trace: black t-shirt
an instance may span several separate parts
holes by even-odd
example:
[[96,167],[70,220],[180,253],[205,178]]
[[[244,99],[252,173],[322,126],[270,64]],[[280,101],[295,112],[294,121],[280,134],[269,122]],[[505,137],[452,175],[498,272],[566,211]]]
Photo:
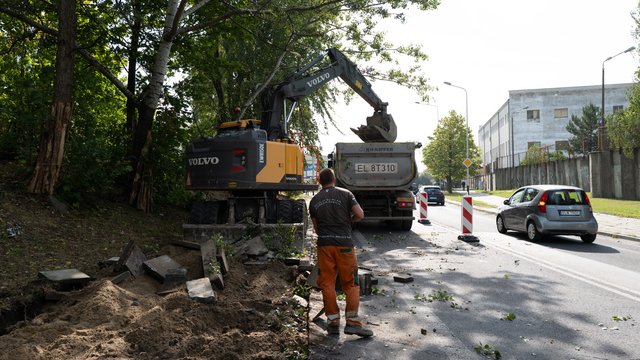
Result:
[[310,213],[311,217],[316,219],[318,227],[318,246],[354,246],[351,236],[351,208],[358,204],[354,196],[349,190],[337,187],[329,187],[323,189],[313,197],[310,203]]

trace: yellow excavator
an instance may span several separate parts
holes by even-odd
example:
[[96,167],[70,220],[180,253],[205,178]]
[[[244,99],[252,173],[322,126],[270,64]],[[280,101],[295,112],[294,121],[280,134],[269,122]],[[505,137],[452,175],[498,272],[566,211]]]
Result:
[[250,219],[256,224],[283,223],[298,223],[306,220],[306,208],[304,202],[277,198],[280,191],[294,191],[317,190],[317,184],[304,184],[304,153],[301,147],[289,139],[287,125],[299,100],[334,79],[339,77],[374,108],[374,113],[366,119],[366,124],[351,130],[367,143],[393,143],[396,138],[396,126],[391,115],[387,114],[387,105],[373,91],[370,84],[356,66],[337,49],[331,47],[293,74],[284,82],[263,92],[261,119],[246,119],[221,124],[215,136],[196,139],[188,144],[186,184],[187,189],[197,191],[221,191],[225,194],[221,199],[193,204],[190,224],[236,224]]

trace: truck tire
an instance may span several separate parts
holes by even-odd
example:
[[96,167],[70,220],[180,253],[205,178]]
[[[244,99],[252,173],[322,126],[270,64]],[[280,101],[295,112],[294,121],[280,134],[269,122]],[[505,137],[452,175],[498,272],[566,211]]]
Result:
[[190,216],[190,224],[216,224],[218,221],[218,213],[220,205],[218,201],[198,201],[193,204],[191,209]]
[[278,200],[277,205],[277,221],[284,223],[292,223],[293,204],[291,200]]

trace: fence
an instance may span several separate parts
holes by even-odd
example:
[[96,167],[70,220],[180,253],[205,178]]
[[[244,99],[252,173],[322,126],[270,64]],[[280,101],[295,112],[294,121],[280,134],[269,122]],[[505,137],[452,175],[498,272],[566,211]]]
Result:
[[517,188],[529,184],[560,184],[577,186],[591,192],[593,197],[599,197],[632,200],[640,200],[640,149],[636,149],[632,159],[628,158],[619,151],[614,149],[601,152],[594,152],[585,157],[577,157],[553,161],[548,160],[537,164],[494,169],[493,173],[485,169],[486,174],[475,178],[475,186],[480,189],[489,190],[504,190]]

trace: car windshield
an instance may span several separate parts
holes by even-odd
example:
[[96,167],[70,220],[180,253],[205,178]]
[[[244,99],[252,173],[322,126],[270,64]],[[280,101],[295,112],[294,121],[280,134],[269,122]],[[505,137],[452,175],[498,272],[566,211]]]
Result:
[[588,205],[585,191],[580,190],[568,189],[564,189],[562,190],[554,190],[549,192],[548,196],[547,205]]
[[424,190],[428,193],[432,193],[441,191],[441,189],[439,188],[425,188]]

